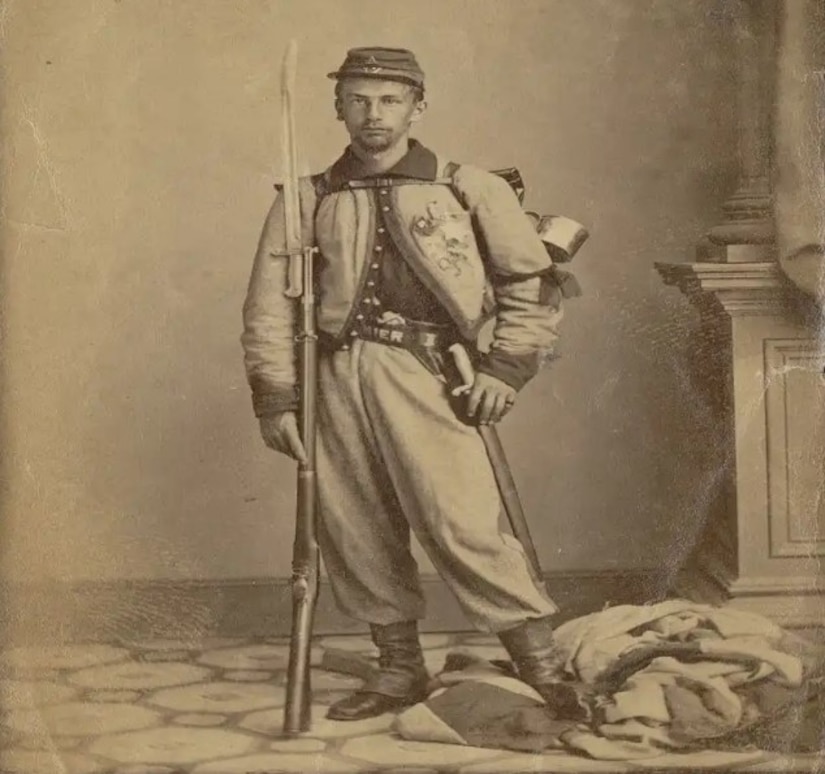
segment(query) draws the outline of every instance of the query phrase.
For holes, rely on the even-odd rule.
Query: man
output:
[[[360,690],[329,708],[330,719],[349,720],[373,716],[423,700],[428,677],[418,639],[417,622],[424,614],[424,602],[410,545],[410,527],[476,628],[498,634],[524,680],[549,698],[554,690],[556,663],[550,619],[557,609],[532,573],[520,543],[499,531],[500,502],[491,466],[474,423],[496,423],[511,409],[517,393],[552,352],[561,311],[555,269],[544,246],[507,183],[493,173],[444,161],[410,137],[410,129],[425,114],[424,75],[411,51],[385,48],[352,49],[336,73],[335,108],[352,141],[341,156],[324,174],[300,181],[303,239],[319,248],[317,321],[320,334],[317,461],[320,546],[336,601],[347,614],[368,624],[379,653],[379,671]],[[299,460],[305,457],[296,422],[297,390],[294,358],[295,302],[287,297],[283,201],[278,196],[264,226],[244,308],[245,363],[263,439],[269,447]],[[459,342],[475,354],[476,377],[465,403],[451,397],[455,374],[447,348]],[[491,350],[481,355],[473,348],[480,326],[494,314]]]

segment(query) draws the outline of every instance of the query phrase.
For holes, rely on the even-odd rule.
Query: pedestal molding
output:
[[[809,561],[817,565],[825,558],[825,537],[820,516],[815,516],[821,495],[815,494],[813,503],[807,499],[808,490],[799,488],[798,477],[808,472],[808,480],[818,477],[819,464],[809,461],[820,459],[823,452],[822,441],[812,427],[816,427],[822,416],[815,405],[825,398],[822,380],[825,354],[822,350],[822,342],[812,336],[808,339],[777,337],[763,339],[763,369],[765,376],[765,404],[767,431],[768,487],[769,554],[773,558],[795,558]],[[814,387],[813,414],[806,413],[804,422],[792,423],[792,410],[794,405],[804,401],[799,395],[800,383],[804,378],[802,389]],[[819,511],[825,514],[820,503]]]
[[[763,596],[767,594],[771,596],[811,596],[825,594],[825,579],[793,576],[781,578],[756,576],[739,578],[726,582],[726,588],[731,595],[739,597],[752,596]]]
[[[724,222],[711,228],[706,234],[712,243],[723,246],[750,244],[773,244],[775,240],[775,232],[773,222],[769,220],[743,219],[737,219]]]
[[[723,204],[722,208],[725,214],[725,220],[708,231],[707,236],[713,244],[726,245],[774,244],[775,240],[775,230],[773,218],[773,201],[767,178],[748,183],[741,188]]]
[[[771,261],[747,263],[656,263],[655,267],[667,285],[676,286],[693,302],[701,307],[706,307],[708,299],[712,298],[729,316],[775,316],[783,313],[790,300],[789,289],[777,264]]]
[[[817,577],[812,584],[811,578],[793,576],[784,578],[768,577],[755,577],[735,578],[731,571],[711,555],[704,555],[682,570],[673,590],[682,597],[710,604],[725,604],[767,617],[779,624],[788,627],[800,627],[821,626],[825,618],[825,584]]]

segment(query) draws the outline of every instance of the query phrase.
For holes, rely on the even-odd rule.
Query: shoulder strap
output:
[[[443,177],[439,179],[446,183],[453,194],[465,210],[468,209],[466,198],[463,193],[458,187],[455,181],[455,177],[460,167],[459,163],[453,161],[449,161],[444,165],[443,172]]]
[[[324,172],[312,175],[310,179],[315,192],[315,203],[313,213],[313,222],[315,221],[321,201],[330,193],[331,183],[331,167],[325,170]]]
[[[448,161],[444,168],[444,177],[452,180],[460,167],[459,163],[452,161]]]
[[[314,188],[317,201],[329,194],[331,174],[331,170],[327,168],[324,172],[312,175],[310,179]]]
[[[316,196],[319,198],[328,194],[329,192],[329,170],[325,171],[326,172],[315,174],[310,176],[310,181],[314,189]],[[284,187],[282,183],[274,183],[273,188],[280,193]]]

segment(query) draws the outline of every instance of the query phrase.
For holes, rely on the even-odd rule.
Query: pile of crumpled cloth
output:
[[[575,701],[562,700],[557,707],[547,706],[533,689],[517,679],[509,662],[485,661],[459,651],[449,654],[444,670],[435,679],[429,698],[397,715],[394,728],[405,739],[538,752],[560,748],[607,760],[630,760],[698,749],[750,749],[808,752],[825,747],[825,655],[822,648],[788,632],[763,617],[729,607],[716,607],[683,600],[671,600],[651,605],[614,607],[564,623],[555,634],[565,659],[560,676],[560,692],[574,692]]]

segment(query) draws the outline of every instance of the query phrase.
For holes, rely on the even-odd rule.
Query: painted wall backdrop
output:
[[[260,442],[242,370],[240,310],[258,234],[278,177],[279,63],[288,39],[300,41],[298,122],[305,170],[319,171],[339,154],[347,138],[333,116],[332,83],[325,78],[351,46],[381,44],[414,48],[428,76],[430,110],[417,136],[445,156],[491,168],[517,165],[527,182],[530,208],[567,214],[587,224],[593,235],[573,264],[587,295],[568,305],[560,361],[530,384],[502,429],[546,570],[652,567],[684,554],[705,514],[718,470],[707,406],[691,388],[684,331],[696,316],[679,294],[662,286],[652,263],[688,259],[735,183],[735,82],[724,3],[710,0],[335,0],[71,0],[10,0],[4,4],[2,114],[4,477],[3,576],[15,580],[209,579],[288,576],[292,534],[294,469]]]

